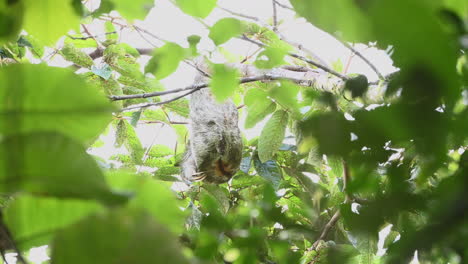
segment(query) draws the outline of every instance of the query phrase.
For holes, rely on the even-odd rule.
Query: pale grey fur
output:
[[[182,169],[181,176],[184,181],[191,182],[198,178],[208,182],[219,184],[228,181],[238,169],[242,158],[242,140],[240,131],[238,127],[238,111],[234,103],[229,99],[222,103],[218,103],[211,93],[209,88],[205,88],[197,91],[192,94],[190,99],[189,130],[189,142],[182,164]],[[224,164],[228,164],[230,169],[229,173],[224,173],[218,176],[212,166],[220,160]],[[200,74],[196,78],[195,83],[205,82],[208,79]]]

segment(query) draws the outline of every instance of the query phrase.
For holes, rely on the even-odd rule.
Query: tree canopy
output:
[[[468,3],[464,0],[395,0],[391,1],[313,0],[268,1],[270,8],[268,21],[225,8],[222,0],[67,0],[0,0],[0,252],[16,252],[18,263],[27,262],[27,252],[34,247],[49,245],[50,264],[95,263],[357,263],[468,263],[468,39]],[[240,171],[227,184],[215,185],[198,182],[189,187],[179,181],[179,164],[187,144],[189,95],[200,89],[209,89],[219,102],[231,98],[238,107],[243,128],[260,127],[259,137],[245,138]],[[326,32],[349,49],[348,62],[328,62],[304,44],[287,38],[282,33],[280,10],[285,10]],[[158,37],[158,29],[173,27],[167,22],[156,29],[145,28],[137,22],[160,7],[161,2],[169,2],[209,31],[206,37],[193,32],[183,36],[184,45]],[[163,80],[174,75],[181,65],[189,65],[193,71],[210,76],[208,82],[182,87],[167,87]],[[175,146],[142,142],[138,129],[154,124],[170,128],[176,139]],[[397,70],[391,73],[384,72],[355,47],[356,42],[385,51]],[[107,158],[92,154],[111,136],[116,151]],[[152,47],[145,48],[122,41],[123,31],[135,33]],[[239,41],[255,47],[247,54],[239,54],[224,47],[231,41]],[[374,76],[348,72],[350,60],[361,60]],[[224,10],[228,16],[213,20],[215,10]],[[201,56],[208,62],[207,70],[196,63]],[[201,49],[202,42],[210,42],[210,50]],[[62,60],[61,67],[52,66],[55,59]]]

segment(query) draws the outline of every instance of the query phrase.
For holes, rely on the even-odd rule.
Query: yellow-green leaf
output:
[[[282,110],[277,110],[270,118],[263,129],[260,136],[258,144],[258,154],[261,162],[263,163],[271,159],[276,152],[280,147],[285,135],[286,128],[288,121],[289,115],[286,111]]]
[[[231,96],[239,85],[238,75],[240,75],[236,69],[230,68],[222,64],[213,64],[213,73],[210,85],[211,90],[216,99],[221,102],[225,100]]]

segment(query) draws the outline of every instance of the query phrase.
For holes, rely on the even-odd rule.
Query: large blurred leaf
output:
[[[230,203],[229,194],[226,189],[220,187],[220,186],[212,184],[207,184],[203,185],[203,187],[216,201],[218,204],[219,211],[226,215],[230,207]]]
[[[216,99],[221,102],[225,100],[231,96],[239,85],[238,76],[239,73],[236,69],[230,68],[222,64],[213,64],[213,74],[210,85],[211,90]]]
[[[271,99],[267,98],[267,94],[265,91],[258,89],[251,89],[247,91],[247,92],[244,98],[244,102],[247,106],[248,112],[247,110],[247,115],[245,123],[245,128],[252,128],[256,124],[262,120],[268,115],[275,111],[276,107],[276,103],[274,103]]]
[[[419,98],[425,96],[436,102],[442,98],[450,111],[455,99],[459,94],[459,85],[455,67],[458,52],[455,38],[449,35],[443,28],[435,2],[398,0],[392,1],[378,1],[370,2],[368,12],[377,39],[382,45],[394,45],[394,52],[392,58],[396,66],[401,68],[401,81],[399,85],[403,86],[403,90],[415,95]],[[392,24],[387,21],[394,21]]]
[[[93,158],[87,154],[85,149],[79,144],[68,138],[56,133],[29,133],[31,134],[16,135],[3,138],[0,144],[0,189],[4,192],[14,193],[24,191],[39,195],[67,198],[95,199],[109,204],[113,204],[125,202],[129,196],[111,192],[105,181],[101,171]]]
[[[363,10],[369,5],[368,1],[340,0],[319,0],[313,1],[295,0],[291,0],[291,3],[298,14],[306,18],[312,24],[331,33],[338,31],[344,35],[347,40],[352,41],[366,42],[371,40],[371,25]]]
[[[40,1],[32,0],[23,0],[25,9],[23,28],[29,33],[33,35],[41,41],[47,44],[52,43],[57,40],[60,36],[65,35],[67,31],[73,28],[78,28],[80,18],[73,6],[71,1],[55,0],[44,0]]]
[[[1,1],[0,4],[0,45],[4,42],[11,41],[15,40],[21,28],[23,20],[24,8],[24,3],[20,1]]]
[[[234,18],[224,18],[219,20],[211,27],[210,31],[209,36],[213,41],[215,45],[219,45],[224,43],[226,42],[233,37],[234,37],[242,33],[242,25],[240,21]]]
[[[172,73],[178,68],[180,61],[184,59],[185,55],[184,49],[177,44],[173,43],[168,43],[163,46],[155,50],[152,57],[148,63],[145,68],[145,72],[150,72],[154,74],[157,79],[162,79],[168,76]]]
[[[102,264],[129,263],[166,263],[168,262],[181,264],[188,263],[183,255],[175,237],[162,225],[157,222],[149,215],[139,210],[121,210],[117,211],[111,211],[91,216],[84,220],[62,231],[54,240],[52,246],[51,263],[58,264],[98,263]]]
[[[285,135],[287,123],[288,123],[289,115],[286,111],[282,110],[278,110],[272,115],[266,124],[261,133],[258,143],[258,155],[261,161],[265,162],[273,157],[273,156],[280,147]]]
[[[108,100],[93,87],[87,84],[80,78],[68,70],[40,65],[12,65],[0,69],[0,126],[0,133],[7,134],[22,132],[45,131],[57,131],[81,141],[88,141],[96,137],[107,125],[111,118],[113,108]]]
[[[203,18],[207,17],[215,7],[217,2],[217,0],[175,0],[176,3],[182,11],[192,16]]]
[[[153,217],[172,231],[179,234],[183,229],[185,213],[180,209],[182,206],[170,189],[170,185],[165,184],[148,177],[144,177],[123,171],[112,171],[107,174],[107,178],[112,187],[124,190],[134,191],[135,195],[128,203],[128,207],[132,208],[143,209],[151,213]]]
[[[303,135],[303,139],[300,148],[303,150],[307,150],[318,142],[319,146],[319,150],[322,154],[337,155],[346,155],[351,149],[351,141],[348,121],[341,114],[333,112],[314,115],[304,121],[300,122],[299,127]]]
[[[41,197],[35,197],[27,195],[23,195],[11,201],[3,211],[4,220],[21,250],[48,244],[55,233],[55,232],[101,208],[97,203],[91,201],[69,200]]]

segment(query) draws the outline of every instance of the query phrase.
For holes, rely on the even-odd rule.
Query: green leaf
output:
[[[227,214],[230,207],[230,202],[229,195],[228,191],[224,188],[221,188],[220,186],[212,184],[206,184],[202,186],[216,201],[221,212],[225,215]]]
[[[4,220],[16,241],[22,241],[17,245],[24,250],[43,245],[49,244],[55,232],[102,208],[99,204],[91,201],[87,201],[63,199],[44,197],[35,197],[28,195],[21,195],[11,201],[3,211]]]
[[[343,34],[345,39],[354,42],[366,42],[372,40],[371,35],[371,26],[369,21],[365,14],[365,10],[370,5],[367,1],[357,2],[353,0],[323,0],[313,1],[291,0],[291,3],[298,14],[305,18],[314,25],[325,30],[330,33],[333,33],[338,31]]]
[[[118,40],[118,34],[116,33],[116,29],[114,25],[111,21],[106,21],[104,25],[105,27],[106,36],[106,40]],[[112,33],[113,32],[115,33]]]
[[[17,38],[22,26],[24,13],[24,3],[20,1],[12,2],[2,1],[0,4],[0,44],[3,44],[4,42],[13,41]]]
[[[98,17],[102,15],[103,14],[109,13],[113,10],[115,10],[115,4],[113,0],[101,0],[99,8],[94,11],[93,13],[93,17]]]
[[[82,34],[68,34],[64,41],[64,44],[72,44],[77,48],[95,48],[98,46],[97,45],[96,41],[92,38],[86,37]]]
[[[242,33],[243,29],[241,22],[237,19],[233,18],[224,18],[219,20],[211,27],[210,31],[209,36],[217,46],[226,42],[232,38]]]
[[[67,31],[79,25],[80,18],[76,13],[74,8],[70,1],[56,0],[44,0],[40,1],[32,0],[23,0],[25,10],[23,27],[29,34],[34,35],[37,39],[46,44],[51,44],[57,40],[61,36],[67,33]]]
[[[180,174],[180,168],[172,166],[167,166],[165,167],[161,167],[156,170],[154,174],[155,178],[160,180],[174,182],[179,181],[179,179],[174,176]]]
[[[369,85],[367,77],[364,75],[358,75],[358,76],[351,78],[347,79],[345,83],[345,90],[347,90],[351,92],[353,98],[362,96],[367,90]]]
[[[307,150],[312,147],[318,142],[319,148],[319,152],[322,154],[342,156],[348,154],[352,147],[350,135],[350,127],[349,123],[342,114],[331,112],[328,113],[316,114],[305,120],[300,122],[298,127],[302,132],[304,138],[301,142],[299,149],[303,150]]]
[[[150,151],[149,152],[149,157],[160,158],[164,157],[174,154],[174,151],[170,148],[168,146],[164,145],[156,144],[158,145],[153,145]]]
[[[222,64],[213,64],[213,73],[210,85],[211,90],[217,101],[222,102],[224,101],[232,95],[239,85],[238,75],[240,75],[236,69],[230,68]]]
[[[267,93],[265,91],[258,89],[251,89],[247,91],[247,92],[244,98],[244,102],[247,106],[248,112],[247,110],[247,115],[245,123],[245,128],[251,128],[255,126],[259,122],[265,118],[268,115],[272,113],[276,110],[276,103],[267,97]]]
[[[138,19],[143,20],[151,9],[152,8],[154,7],[154,0],[134,0],[130,1],[112,1],[115,6],[114,10],[116,10],[124,17],[129,20]]]
[[[74,63],[79,66],[86,68],[89,68],[94,64],[92,58],[86,53],[80,50],[75,48],[72,43],[68,43],[63,46],[63,47],[60,52],[66,60],[70,61]]]
[[[140,164],[142,160],[144,154],[144,150],[139,138],[138,137],[135,130],[133,126],[127,124],[126,126],[126,133],[127,137],[124,142],[124,144],[127,149],[130,153],[133,161],[136,164]],[[125,122],[127,123],[127,121],[123,121]]]
[[[366,264],[374,264],[376,258],[378,238],[373,236],[358,235],[358,239],[357,250],[358,248],[360,255],[359,253],[358,260],[359,258],[359,263]]]
[[[44,46],[35,38],[31,35],[22,35],[18,41],[18,45],[21,39],[22,40],[28,43],[26,45],[32,53],[36,58],[41,58],[44,54]]]
[[[154,110],[147,109],[143,111],[144,118],[141,119],[152,121],[161,121],[165,123],[169,123],[167,116],[162,109],[158,109]]]
[[[38,195],[66,198],[95,199],[109,204],[113,204],[125,202],[129,196],[111,192],[95,160],[86,153],[86,149],[72,140],[59,134],[53,133],[30,133],[5,137],[0,144],[0,182],[1,180],[0,191],[11,193],[24,191]]]
[[[176,0],[175,2],[183,12],[192,16],[203,18],[207,17],[216,6],[217,0]]]
[[[135,79],[139,81],[144,81],[144,76],[140,70],[140,66],[134,56],[130,56],[129,57],[130,53],[126,51],[128,50],[128,45],[121,44],[117,44],[109,45],[104,51],[104,60],[110,67],[124,76]]]
[[[246,157],[242,158],[240,166],[240,170],[246,174],[248,174],[251,167],[252,159],[249,155],[248,157]]]
[[[253,160],[255,169],[259,175],[270,182],[275,189],[278,189],[279,186],[281,181],[282,176],[282,172],[276,161],[270,160],[267,161],[263,163],[260,160],[256,155]]]
[[[114,146],[117,147],[121,147],[124,143],[126,139],[127,129],[126,127],[127,125],[126,121],[122,119],[117,121],[115,132],[115,138],[116,138]]]
[[[268,115],[272,113],[276,110],[276,103],[270,100],[269,99],[269,103],[266,105],[259,104],[255,104],[248,108],[247,117],[245,120],[245,128],[250,128],[254,127],[257,123],[261,121]]]
[[[189,35],[191,36],[187,37],[187,40],[189,44],[190,56],[196,56],[198,55],[197,46],[201,39],[201,37],[197,35]]]
[[[263,51],[259,53],[257,57],[255,62],[255,66],[262,69],[269,69],[285,64],[284,57],[284,56],[288,54],[288,49],[286,49],[275,47],[266,47]]]
[[[162,79],[168,76],[175,71],[178,67],[180,62],[184,59],[185,55],[184,49],[177,44],[170,42],[159,48],[154,51],[152,57],[149,61],[145,68],[145,72],[150,72],[154,74],[157,79]]]
[[[101,66],[102,67],[91,66],[91,71],[95,74],[101,77],[106,80],[108,81],[112,74],[112,70],[107,63]]]
[[[157,181],[151,178],[138,175],[123,171],[110,171],[107,175],[107,179],[112,187],[124,191],[131,191],[136,195],[127,203],[127,207],[140,210],[144,210],[148,212],[159,222],[175,233],[179,233],[183,231],[185,218],[185,213],[180,209],[182,206],[181,202],[177,200],[169,185],[160,181]]]
[[[173,263],[177,263],[184,264],[188,262],[181,253],[180,247],[175,236],[168,231],[165,227],[157,222],[148,214],[140,211],[132,210],[116,210],[105,212],[91,216],[84,220],[64,230],[57,235],[52,244],[52,249],[51,258],[55,264],[91,263],[110,264],[123,261],[130,263],[165,263],[169,260]]]
[[[133,127],[137,127],[138,121],[140,120],[141,114],[143,112],[139,111],[135,111],[137,112],[133,112],[132,115],[130,122],[130,123]]]
[[[269,91],[269,95],[277,102],[282,106],[294,112],[298,112],[299,111],[298,106],[298,100],[297,95],[300,89],[300,87],[299,86],[292,83],[290,82],[282,81],[281,80],[280,85],[276,85],[272,87]]]
[[[189,114],[189,103],[187,99],[183,98],[180,99],[166,104],[165,103],[164,107],[179,115],[183,117],[188,118]]]
[[[111,119],[111,114],[114,109],[107,98],[96,92],[96,88],[89,85],[73,72],[64,69],[42,65],[12,65],[7,67],[0,68],[0,110],[0,132],[4,135],[37,131],[56,131],[84,142],[89,141],[97,136],[107,125]]]
[[[262,130],[259,140],[258,145],[258,154],[261,161],[264,162],[271,159],[281,145],[285,135],[287,123],[288,123],[289,115],[286,111],[282,110],[277,110],[270,118]]]

